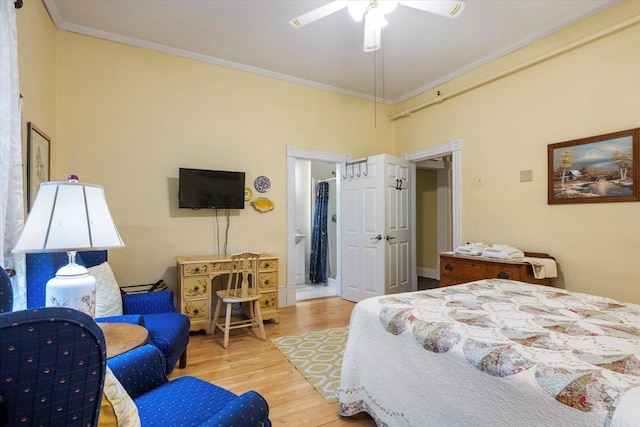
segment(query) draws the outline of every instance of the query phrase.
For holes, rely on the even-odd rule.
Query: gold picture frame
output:
[[[640,127],[627,130],[548,145],[548,204],[590,203],[640,201],[639,174],[638,162],[639,154]]]
[[[30,211],[38,191],[40,184],[50,180],[50,149],[51,139],[31,122],[28,122],[27,127],[27,210]]]

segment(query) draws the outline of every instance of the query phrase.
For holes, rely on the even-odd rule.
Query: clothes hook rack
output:
[[[345,172],[341,179],[347,179],[347,174],[350,179],[352,179],[355,177],[358,178],[363,175],[366,176],[368,175],[368,158],[361,159],[350,161],[345,161]],[[362,163],[366,164],[365,165],[365,170],[363,173],[362,167]],[[355,165],[358,165],[358,173],[355,172]],[[350,167],[350,173],[348,172]]]

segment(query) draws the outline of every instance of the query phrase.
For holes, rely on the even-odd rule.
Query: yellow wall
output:
[[[419,169],[416,172],[416,230],[415,234],[416,242],[416,260],[417,268],[427,268],[434,269],[437,265],[437,170]]]
[[[52,151],[51,168],[53,174],[56,166],[55,146],[56,142],[56,75],[55,70],[56,48],[56,30],[47,13],[41,1],[27,0],[21,9],[16,9],[16,15],[18,38],[18,52],[20,91],[23,98],[22,102],[23,156],[26,165],[27,143],[27,123],[31,122],[53,140],[51,147]]]
[[[640,203],[606,203],[551,206],[547,204],[547,144],[640,127],[640,24],[627,28],[512,75],[420,111],[408,118],[396,121],[396,144],[399,152],[408,152],[459,138],[463,140],[462,163],[462,240],[509,244],[525,250],[547,252],[557,257],[561,277],[554,282],[561,287],[640,303],[638,259],[640,252],[640,227],[636,226],[640,213]],[[438,88],[446,95],[507,68],[629,18],[640,16],[640,2],[625,2],[590,19]],[[434,97],[430,92],[396,107],[395,112],[409,109]],[[519,171],[533,170],[533,181],[521,183]],[[476,185],[480,177],[484,186]]]
[[[276,210],[262,215],[249,208],[232,214],[228,251],[250,248],[282,256],[280,285],[285,285],[285,145],[353,154],[354,158],[385,152],[403,153],[461,138],[464,142],[462,172],[463,240],[508,243],[532,251],[547,251],[558,258],[561,276],[555,283],[567,288],[640,303],[640,288],[635,286],[640,229],[634,225],[640,213],[640,203],[629,203],[550,206],[546,204],[546,149],[548,144],[640,126],[640,27],[636,25],[390,124],[384,117],[434,98],[436,89],[444,95],[640,13],[640,2],[626,2],[393,108],[378,105],[377,127],[373,127],[373,103],[169,55],[55,30],[40,1],[28,0],[18,14],[21,89],[25,98],[23,122],[32,121],[52,137],[53,179],[64,179],[69,172],[77,173],[83,181],[104,185],[113,216],[128,247],[110,252],[111,260],[121,285],[154,281],[161,276],[175,287],[174,256],[190,254],[209,254],[216,251],[216,225],[212,213],[176,210],[176,181],[178,166],[247,171],[247,184],[260,175],[271,177],[272,189],[267,195],[276,203]],[[519,170],[533,169],[534,181],[519,183]],[[220,229],[224,235],[225,219],[220,217]],[[483,178],[483,187],[476,186],[477,178]]]
[[[176,190],[178,167],[246,171],[246,185],[250,187],[257,176],[265,175],[271,179],[271,190],[266,194],[276,205],[270,213],[259,213],[249,206],[241,211],[232,211],[227,253],[250,249],[281,256],[279,283],[286,285],[286,145],[338,153],[351,152],[355,158],[387,151],[393,136],[393,125],[385,119],[391,113],[388,107],[378,105],[379,118],[374,128],[374,105],[370,102],[183,58],[66,32],[60,30],[57,34],[58,63],[57,88],[59,179],[73,172],[83,181],[103,185],[113,215],[127,248],[110,251],[110,260],[121,285],[154,281],[162,277],[173,287],[176,281],[175,256],[218,253],[217,232],[219,226],[221,253],[223,249],[226,220],[222,211],[216,224],[213,211],[178,210]]]

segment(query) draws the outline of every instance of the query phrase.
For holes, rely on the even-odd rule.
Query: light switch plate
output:
[[[522,170],[524,171],[520,171],[520,182],[529,182],[533,180],[533,175],[532,170]]]

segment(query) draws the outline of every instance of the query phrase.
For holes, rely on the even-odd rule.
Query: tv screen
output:
[[[213,209],[244,209],[245,172],[240,172],[220,171],[183,168],[179,168],[178,197],[178,208],[204,209],[206,208]]]

